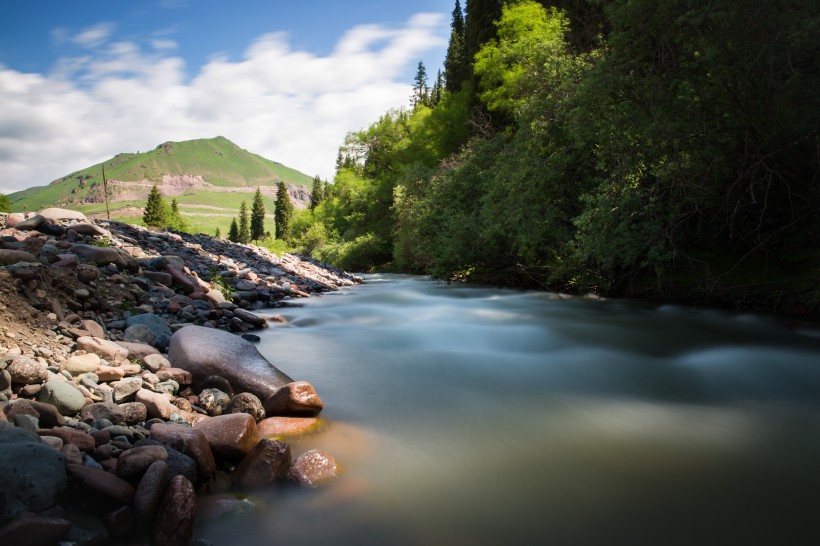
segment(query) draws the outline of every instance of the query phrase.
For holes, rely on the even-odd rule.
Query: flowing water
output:
[[[306,301],[302,307],[284,309],[289,324],[265,331],[259,350],[290,376],[312,382],[324,400],[324,432],[293,444],[295,454],[317,446],[335,455],[343,470],[340,479],[322,490],[283,488],[253,493],[250,500],[259,506],[256,517],[218,521],[201,530],[217,544],[414,545],[552,544],[557,545],[773,545],[820,544],[820,339],[809,332],[795,332],[763,317],[707,310],[566,297],[546,293],[450,286],[417,277],[370,276],[364,286]]]

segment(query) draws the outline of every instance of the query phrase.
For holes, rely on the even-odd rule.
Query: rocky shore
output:
[[[198,235],[168,233],[110,221],[94,221],[74,211],[47,209],[35,215],[0,215],[0,536],[0,544],[53,545],[137,544],[180,545],[192,543],[195,520],[246,509],[246,502],[236,499],[236,491],[265,486],[315,486],[336,476],[336,463],[330,454],[314,449],[294,458],[285,438],[314,428],[323,403],[311,385],[277,369],[255,349],[253,331],[284,320],[274,311],[296,299],[358,283],[362,279],[294,255],[277,256],[264,249]]]

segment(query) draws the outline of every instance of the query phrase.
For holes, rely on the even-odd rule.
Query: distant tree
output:
[[[430,94],[430,102],[432,106],[438,105],[441,100],[442,93],[444,85],[442,72],[439,69],[437,76]]]
[[[169,213],[167,206],[156,185],[154,185],[149,194],[143,216],[143,221],[146,226],[157,227],[165,227],[168,225]]]
[[[238,241],[243,244],[248,244],[251,240],[251,236],[247,206],[245,201],[241,201],[239,214]]]
[[[173,198],[171,202],[171,208],[172,214],[176,215],[180,214],[178,206],[178,202],[176,198]]]
[[[313,180],[310,209],[313,210],[323,201],[324,197],[324,187],[319,175],[316,175]]]
[[[457,0],[452,15],[451,30],[451,34],[444,63],[445,71],[444,77],[446,90],[452,92],[458,92],[466,79],[468,74],[467,60],[465,46],[465,20],[459,0]]]
[[[8,197],[4,194],[0,194],[0,212],[11,213],[11,203]]]
[[[217,227],[215,231],[215,233],[214,237],[218,239],[219,238],[221,238],[221,232],[219,227]]]
[[[257,241],[263,238],[265,233],[264,226],[265,208],[260,188],[258,186],[252,204],[250,224],[250,236],[252,240]]]
[[[274,215],[275,219],[275,224],[276,238],[282,240],[289,240],[290,236],[290,225],[293,215],[293,206],[284,181],[279,181],[277,188],[277,196],[275,204],[276,206]]]
[[[235,243],[239,242],[239,231],[236,218],[235,216],[232,220],[229,230],[228,240]]]
[[[422,61],[419,61],[417,69],[417,73],[414,80],[413,93],[411,97],[411,103],[414,109],[415,108],[420,105],[427,105],[429,101],[429,96],[427,84],[427,76],[426,69]]]

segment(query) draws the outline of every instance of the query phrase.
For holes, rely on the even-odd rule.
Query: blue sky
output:
[[[346,133],[366,126],[389,108],[406,106],[417,62],[423,59],[432,78],[443,61],[454,0],[380,1],[318,1],[288,2],[253,0],[230,3],[213,0],[96,1],[42,1],[7,4],[0,22],[0,144],[0,192],[7,193],[47,182],[121,152],[146,151],[162,142],[223,135],[247,149],[307,172],[332,178],[336,152]]]

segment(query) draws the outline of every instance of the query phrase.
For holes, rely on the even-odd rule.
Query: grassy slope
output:
[[[210,184],[225,187],[249,187],[274,185],[280,180],[310,188],[312,181],[310,176],[242,149],[224,137],[163,144],[148,152],[120,154],[104,162],[107,180],[135,181],[144,180],[160,181],[164,174],[177,174],[200,175]],[[10,194],[9,198],[15,211],[36,210],[73,201],[72,208],[78,208],[76,204],[89,196],[99,192],[102,184],[102,174],[101,163],[53,181],[49,186],[33,188]],[[191,196],[197,201],[187,201],[184,196],[177,197],[180,203],[189,202],[234,208],[238,209],[239,201],[246,199],[250,205],[252,194],[218,194],[199,191]],[[116,208],[122,207],[123,203],[117,203]]]

